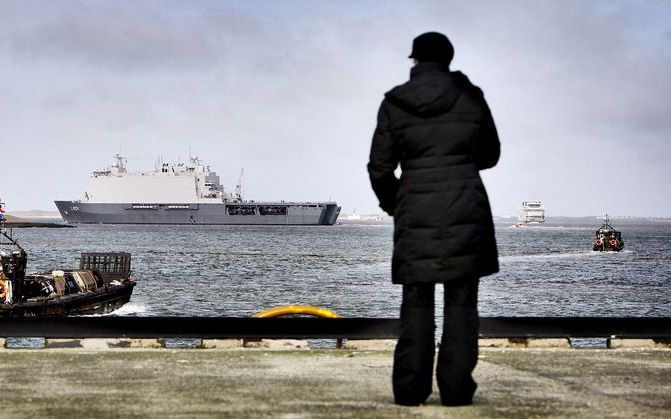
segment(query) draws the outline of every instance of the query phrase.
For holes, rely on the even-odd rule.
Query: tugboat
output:
[[[50,272],[26,274],[27,254],[14,237],[11,230],[7,231],[5,227],[4,204],[0,201],[0,317],[21,317],[82,315],[108,313],[127,303],[130,299],[135,282],[130,274],[130,253],[81,253],[80,269],[62,270],[54,270]]]
[[[603,225],[596,231],[596,236],[593,242],[593,251],[621,251],[624,246],[624,242],[621,236],[621,232],[614,229],[609,223],[608,215],[606,214]]]

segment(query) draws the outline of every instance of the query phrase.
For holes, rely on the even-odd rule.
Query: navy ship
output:
[[[195,156],[183,163],[166,163],[159,161],[153,171],[141,172],[128,172],[126,158],[116,154],[110,167],[92,172],[90,176],[90,188],[81,199],[69,201],[54,201],[65,223],[78,224],[157,224],[262,225],[334,225],[341,209],[336,202],[269,202],[244,200],[242,196],[242,174],[234,193],[226,192],[220,182],[219,176]]]

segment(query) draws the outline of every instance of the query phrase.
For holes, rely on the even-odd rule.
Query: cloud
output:
[[[671,103],[671,74],[663,70],[671,65],[669,42],[665,34],[669,27],[669,20],[659,19],[655,31],[650,28],[650,9],[642,16],[630,16],[628,4],[603,10],[594,2],[537,2],[508,2],[500,4],[480,3],[473,5],[435,4],[431,10],[433,15],[453,17],[445,26],[456,44],[455,64],[466,71],[484,89],[497,121],[503,145],[503,157],[498,167],[485,174],[496,213],[514,213],[516,200],[535,197],[548,203],[554,214],[589,214],[609,208],[621,214],[670,214],[671,202],[658,194],[658,176],[671,177],[671,170],[663,161],[671,151],[671,147],[664,138],[671,127],[671,121],[667,116]]]
[[[232,37],[250,23],[250,19],[231,14],[221,24],[222,34],[215,37],[209,36],[210,26],[202,24],[200,15],[172,13],[159,7],[147,7],[148,3],[126,4],[126,7],[114,7],[117,3],[82,2],[67,8],[54,2],[37,16],[29,18],[29,8],[18,14],[25,18],[18,24],[10,25],[10,49],[16,59],[43,63],[56,62],[78,68],[91,68],[123,73],[186,70],[214,65],[227,58],[228,46]]]
[[[21,174],[21,181],[3,187],[22,208],[49,208],[51,198],[76,198],[86,186],[86,173],[107,163],[106,157],[123,148],[134,168],[151,168],[151,158],[186,156],[189,146],[208,161],[228,186],[235,182],[241,167],[245,167],[247,189],[252,199],[337,199],[347,211],[378,212],[365,169],[377,108],[384,92],[408,79],[411,38],[427,30],[445,31],[456,46],[454,68],[462,70],[484,89],[500,132],[504,153],[498,167],[484,174],[496,214],[513,213],[522,199],[539,198],[546,202],[554,214],[581,215],[601,211],[601,205],[619,214],[671,215],[671,199],[658,192],[671,170],[663,161],[671,150],[668,140],[671,85],[669,66],[671,7],[661,3],[599,2],[394,2],[293,2],[8,2],[0,3],[0,144],[26,144],[6,169]],[[605,160],[629,168],[600,175]],[[34,168],[25,171],[28,160]]]

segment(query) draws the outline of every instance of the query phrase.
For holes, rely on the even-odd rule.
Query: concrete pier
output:
[[[650,348],[640,349],[482,348],[475,375],[479,385],[473,406],[451,408],[441,407],[436,389],[424,406],[402,407],[393,404],[390,384],[392,353],[388,350],[349,349],[307,350],[275,350],[271,348],[193,349],[102,348],[86,344],[74,347],[35,349],[2,349],[0,368],[5,395],[0,417],[237,417],[319,418],[478,417],[621,417],[658,418],[671,416],[671,350]],[[212,344],[205,347],[228,347]]]

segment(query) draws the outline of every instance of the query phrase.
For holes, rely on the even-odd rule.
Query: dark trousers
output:
[[[443,334],[438,353],[436,376],[442,403],[446,405],[457,405],[470,404],[477,385],[471,375],[476,365],[478,353],[478,325],[477,298],[479,278],[451,282],[444,285],[445,291]],[[403,285],[403,296],[401,308],[401,331],[394,355],[394,363],[392,380],[395,402],[404,405],[417,405],[423,403],[432,391],[432,374],[435,349],[434,294],[435,283]]]

